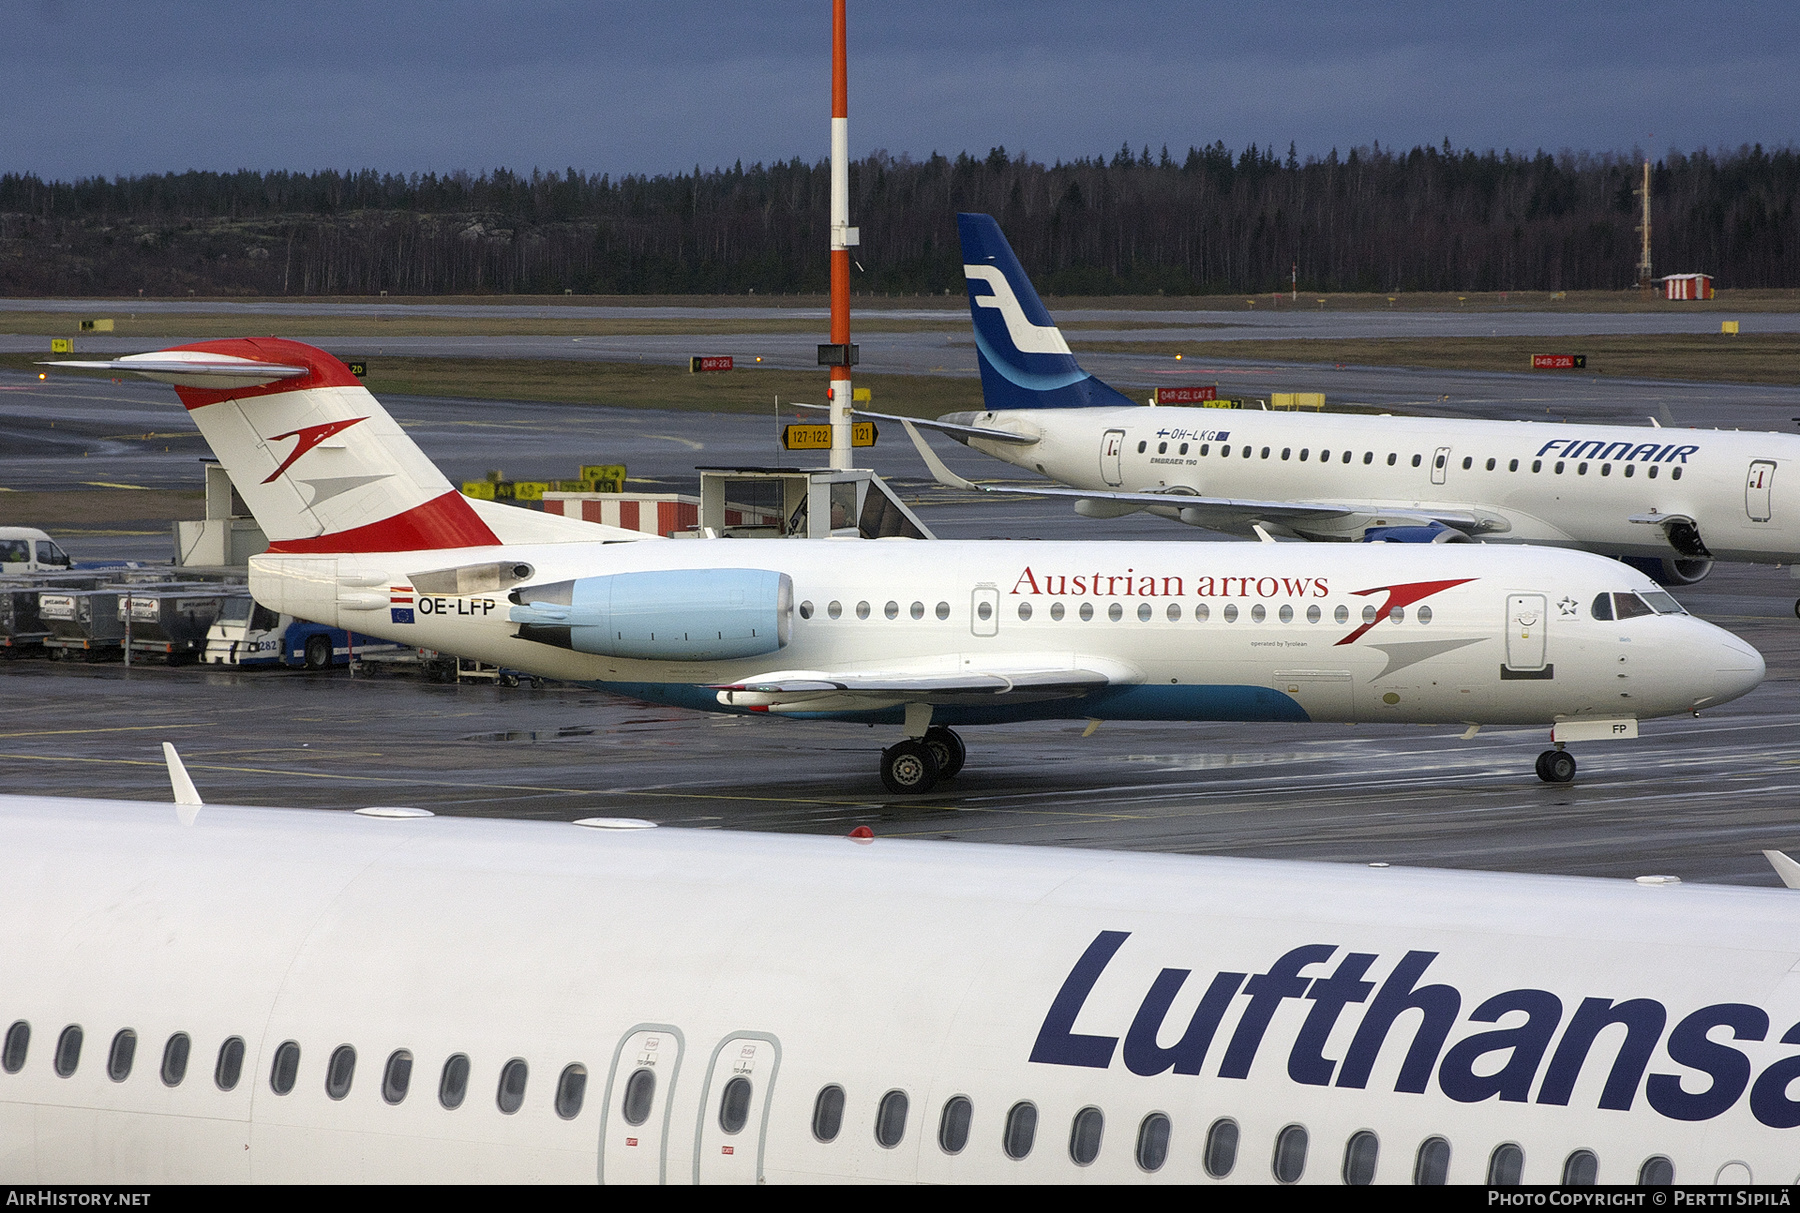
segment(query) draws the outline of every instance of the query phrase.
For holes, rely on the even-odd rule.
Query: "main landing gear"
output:
[[[910,737],[881,752],[881,774],[884,785],[895,794],[922,794],[930,791],[937,783],[954,777],[963,767],[966,757],[966,748],[960,736],[944,726],[931,726],[916,738]]]
[[[1542,752],[1536,760],[1536,773],[1540,779],[1547,783],[1564,784],[1572,782],[1577,768],[1576,759],[1564,749],[1556,748]]]

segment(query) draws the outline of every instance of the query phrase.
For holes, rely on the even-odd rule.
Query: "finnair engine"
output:
[[[774,652],[790,643],[793,585],[786,573],[748,569],[692,569],[622,573],[516,588],[509,592],[509,620],[519,625],[519,638],[596,655],[653,660],[702,661],[758,656]]]

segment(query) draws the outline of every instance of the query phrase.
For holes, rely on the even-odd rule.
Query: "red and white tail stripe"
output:
[[[134,372],[172,384],[270,541],[273,553],[365,553],[487,546],[501,541],[341,361],[316,347],[274,337],[203,342],[104,363],[73,364]]]

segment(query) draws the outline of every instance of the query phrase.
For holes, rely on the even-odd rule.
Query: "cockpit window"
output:
[[[1615,593],[1614,600],[1616,618],[1621,620],[1653,614],[1653,610],[1639,595],[1628,593]]]
[[[1658,614],[1686,614],[1685,609],[1668,593],[1661,591],[1646,591],[1640,593],[1640,597]]]
[[[1610,593],[1600,593],[1593,601],[1591,608],[1592,617],[1596,620],[1606,621],[1614,619],[1611,598]]]

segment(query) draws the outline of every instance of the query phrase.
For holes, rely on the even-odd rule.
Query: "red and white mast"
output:
[[[859,232],[849,224],[846,20],[846,0],[833,0],[830,239],[830,345],[820,349],[820,362],[830,366],[829,413],[831,429],[830,468],[847,469],[852,466],[851,430],[852,366],[856,361],[856,349],[850,338],[850,248],[859,243]]]

